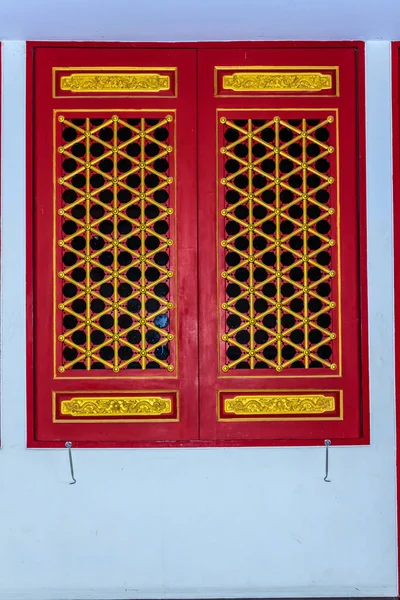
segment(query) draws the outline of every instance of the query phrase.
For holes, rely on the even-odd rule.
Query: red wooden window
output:
[[[362,60],[356,48],[326,48],[304,48],[203,50],[199,57],[199,160],[201,211],[207,218],[199,219],[200,261],[199,275],[201,360],[200,375],[201,436],[205,439],[287,440],[335,438],[358,439],[368,434],[362,421],[362,394],[367,392],[365,354],[362,362],[361,313],[364,320],[365,261],[363,233],[363,187],[360,154],[363,150],[362,109],[357,103],[357,95],[362,93]]]
[[[69,439],[81,445],[228,444],[319,443],[325,438],[350,442],[367,441],[366,390],[365,340],[361,336],[365,321],[363,211],[363,121],[362,46],[296,48],[292,46],[224,44],[215,47],[169,46],[147,47],[34,44],[30,47],[29,86],[32,90],[30,161],[33,167],[32,188],[28,193],[28,224],[32,237],[28,246],[28,307],[30,442],[33,446],[59,444]]]
[[[197,305],[196,254],[196,117],[195,76],[196,54],[194,50],[175,50],[67,48],[35,48],[33,65],[33,210],[31,214],[33,230],[32,250],[28,251],[32,277],[33,329],[33,355],[32,390],[35,406],[34,439],[46,443],[69,438],[78,442],[105,442],[189,440],[197,437]],[[178,93],[178,76],[185,84]]]

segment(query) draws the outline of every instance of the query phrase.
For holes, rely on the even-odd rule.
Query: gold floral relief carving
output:
[[[335,410],[335,397],[320,395],[312,395],[254,396],[235,396],[234,398],[224,399],[224,409],[226,413],[231,413],[237,415],[264,415],[287,414],[320,414]]]
[[[146,396],[144,397],[99,397],[73,398],[69,400],[63,400],[61,403],[61,414],[75,416],[141,416],[155,416],[172,413],[172,403],[171,399],[159,397]]]
[[[61,77],[61,90],[75,92],[156,92],[170,90],[170,79],[169,75],[160,75],[156,73],[114,73],[77,73]]]
[[[289,92],[318,91],[327,90],[332,88],[332,79],[331,75],[314,72],[269,72],[236,72],[230,75],[223,75],[223,89],[237,91],[280,91]]]

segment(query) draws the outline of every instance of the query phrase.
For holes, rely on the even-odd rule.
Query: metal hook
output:
[[[72,485],[76,483],[76,480],[74,474],[74,470],[72,456],[72,452],[71,450],[72,446],[72,442],[68,441],[65,443],[65,447],[68,449],[69,457],[70,468],[71,474],[72,482],[70,482],[70,485]]]
[[[331,445],[331,440],[327,439],[326,439],[324,443],[326,448],[326,452],[325,469],[325,474],[324,481],[326,482],[330,482],[332,481],[328,479],[329,465],[329,448]]]

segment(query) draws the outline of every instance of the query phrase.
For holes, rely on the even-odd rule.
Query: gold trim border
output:
[[[216,198],[215,202],[216,214],[216,268],[217,301],[216,305],[218,318],[217,324],[218,372],[217,379],[227,379],[240,377],[240,379],[253,380],[262,379],[267,380],[273,377],[281,379],[294,379],[309,378],[310,374],[285,375],[284,372],[267,375],[256,375],[246,376],[242,370],[237,371],[237,375],[231,373],[226,375],[221,372],[221,346],[220,342],[221,338],[220,319],[220,306],[219,247],[219,186],[220,184],[218,176],[220,155],[218,141],[219,113],[224,112],[267,112],[280,111],[285,112],[289,111],[293,112],[298,111],[333,112],[335,115],[336,151],[336,172],[337,194],[336,220],[337,224],[337,271],[338,285],[337,290],[338,296],[337,300],[338,320],[338,352],[339,360],[337,361],[338,369],[333,373],[325,375],[313,374],[313,379],[340,378],[342,375],[342,336],[341,261],[341,231],[340,224],[341,220],[340,207],[340,163],[339,120],[339,108],[326,107],[322,108],[292,108],[288,107],[278,108],[273,107],[269,108],[259,108],[255,107],[239,108],[216,108],[216,136],[215,140],[216,148]]]
[[[66,99],[87,98],[122,98],[127,97],[132,98],[132,95],[138,94],[137,98],[178,98],[178,67],[167,67],[159,66],[155,67],[147,66],[134,67],[130,66],[122,67],[113,66],[103,67],[91,67],[87,66],[83,67],[71,66],[73,67],[52,67],[52,98],[57,99],[62,98]],[[147,72],[168,72],[174,74],[174,85],[172,90],[172,94],[162,94],[151,92],[148,94],[134,90],[126,93],[118,92],[114,94],[111,92],[104,95],[98,95],[92,92],[90,96],[83,94],[62,94],[57,92],[57,81],[56,79],[57,73],[66,71],[76,72],[86,72],[114,74],[118,74],[118,72],[124,72],[133,74],[140,72],[144,73]],[[168,89],[171,89],[171,77],[170,80],[170,85]],[[60,84],[60,92],[62,90]]]
[[[124,423],[161,423],[180,422],[180,394],[179,390],[142,390],[138,391],[141,395],[136,398],[143,398],[144,395],[153,397],[163,394],[175,395],[176,401],[176,417],[172,418],[140,418],[136,417],[128,418],[109,419],[95,418],[79,418],[63,419],[57,418],[57,399],[62,396],[77,394],[82,398],[86,392],[82,390],[56,391],[52,391],[52,423],[111,423],[115,424]],[[128,392],[118,391],[114,390],[96,390],[96,394],[115,394],[114,398],[117,399],[123,398],[126,392],[126,397],[131,397]],[[168,399],[171,401],[171,412],[173,409],[173,397]],[[93,393],[90,392],[90,398],[93,398]],[[61,400],[61,404],[65,402],[69,400]]]
[[[281,390],[265,390],[253,389],[239,390],[217,390],[217,401],[216,410],[218,422],[257,422],[310,421],[342,421],[344,417],[343,402],[343,390],[334,389],[322,390],[317,390],[313,389],[307,390],[289,390],[285,389]],[[326,394],[339,394],[339,416],[317,417],[314,418],[309,416],[316,413],[307,413],[307,416],[291,417],[253,417],[233,416],[231,417],[221,416],[221,394],[235,394],[241,397],[251,397],[251,393],[256,395],[253,397],[273,397],[277,396],[282,397],[287,394],[287,397],[297,397],[301,396],[308,397],[317,395],[320,397]],[[231,400],[234,398],[225,398],[224,405],[226,400]]]
[[[63,113],[78,112],[90,113],[109,112],[113,114],[120,112],[131,113],[170,113],[174,115],[174,184],[174,204],[176,210],[177,205],[177,113],[177,109],[171,108],[133,109],[120,108],[110,109],[88,109],[53,109],[53,232],[53,241],[52,245],[53,257],[53,367],[53,380],[80,380],[95,381],[116,380],[116,378],[142,381],[165,380],[176,380],[179,376],[179,362],[178,335],[175,336],[175,369],[172,374],[154,375],[146,377],[138,375],[131,375],[123,377],[118,374],[112,376],[104,375],[103,377],[81,376],[58,375],[57,364],[57,284],[58,280],[56,268],[57,264],[56,245],[57,235],[57,160],[58,154],[56,140],[57,115]],[[178,299],[178,276],[176,276],[174,289],[175,307],[175,331],[178,332],[179,324]],[[174,270],[177,275],[178,255],[178,241],[174,245]],[[174,224],[175,240],[177,240],[177,209],[174,213]]]
[[[303,98],[321,96],[325,98],[340,97],[339,76],[339,66],[332,66],[328,65],[318,66],[289,66],[285,65],[279,66],[260,65],[256,66],[227,66],[214,66],[214,96],[227,98],[238,97],[259,97],[267,94],[273,97],[286,97],[299,94]],[[301,91],[287,91],[281,90],[277,93],[272,90],[268,91],[260,90],[258,94],[246,93],[218,93],[218,76],[219,72],[228,71],[230,76],[232,71],[259,71],[264,73],[269,72],[280,71],[286,74],[291,71],[304,71],[308,73],[313,73],[317,74],[321,71],[333,71],[335,74],[335,89],[333,94],[321,94],[317,91],[311,94],[306,94]]]

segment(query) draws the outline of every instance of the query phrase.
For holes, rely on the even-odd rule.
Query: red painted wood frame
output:
[[[199,217],[200,378],[201,439],[302,440],[323,442],[327,437],[335,443],[368,443],[368,422],[366,416],[368,392],[367,359],[365,234],[363,45],[335,49],[328,47],[315,48],[238,48],[200,51],[198,69],[199,92]]]
[[[125,49],[107,48],[69,48],[35,48],[31,60],[33,129],[32,152],[34,178],[28,219],[34,235],[28,246],[29,296],[29,341],[32,345],[31,390],[35,407],[34,440],[47,443],[62,441],[108,443],[191,440],[198,435],[197,315],[196,242],[196,53],[192,50]],[[178,91],[178,76],[184,83]]]
[[[284,43],[264,43],[178,44],[123,44],[79,43],[75,44],[61,43],[35,43],[28,43],[28,73],[27,77],[28,101],[27,115],[28,131],[28,141],[27,145],[28,165],[27,217],[28,229],[27,251],[28,263],[27,275],[28,281],[28,319],[27,323],[28,337],[28,446],[43,446],[62,445],[66,438],[70,438],[79,446],[141,446],[166,445],[170,446],[211,445],[260,445],[305,444],[310,445],[322,443],[324,438],[328,436],[343,443],[368,443],[368,388],[366,334],[365,230],[364,155],[364,71],[363,44],[359,43]],[[199,118],[202,126],[198,152],[199,207],[198,225],[201,237],[199,258],[200,262],[200,321],[207,329],[203,330],[201,338],[201,355],[200,359],[202,371],[201,385],[202,393],[201,419],[202,424],[200,437],[197,420],[196,377],[191,377],[191,373],[195,373],[195,366],[185,371],[184,378],[180,369],[181,386],[186,386],[186,392],[192,390],[193,394],[181,394],[181,422],[177,423],[162,423],[106,424],[92,423],[80,424],[52,423],[51,406],[48,397],[38,396],[36,387],[38,381],[36,360],[35,332],[37,312],[36,297],[38,283],[31,259],[35,257],[36,243],[44,245],[33,236],[34,231],[33,226],[37,217],[36,207],[38,183],[36,171],[32,170],[33,158],[38,156],[36,146],[38,142],[33,133],[38,116],[37,111],[41,116],[41,138],[47,137],[47,147],[43,141],[38,174],[41,178],[40,192],[42,197],[45,189],[52,204],[52,183],[48,180],[48,172],[51,156],[49,139],[51,139],[50,124],[51,117],[45,114],[45,105],[51,111],[60,105],[64,110],[63,100],[77,109],[98,107],[98,99],[91,102],[87,97],[71,100],[71,91],[67,90],[63,95],[70,95],[68,99],[50,98],[49,82],[40,81],[40,107],[37,106],[38,73],[36,64],[37,58],[42,51],[49,56],[57,52],[69,58],[57,63],[51,58],[45,60],[47,71],[55,66],[83,66],[85,62],[83,58],[88,53],[93,57],[86,64],[91,67],[100,66],[129,66],[133,63],[138,65],[138,57],[136,53],[139,49],[146,58],[139,65],[148,67],[153,65],[168,67],[178,60],[177,51],[185,50],[186,58],[197,50],[200,67],[205,73],[199,79],[198,90],[199,104],[207,103],[199,112]],[[349,320],[359,319],[361,330],[356,332],[357,340],[357,357],[352,362],[357,381],[356,388],[357,397],[352,400],[344,399],[345,421],[325,423],[321,422],[304,423],[291,421],[287,419],[274,421],[263,420],[257,423],[232,422],[217,421],[217,390],[222,401],[230,399],[223,396],[225,390],[249,391],[245,384],[237,387],[238,378],[234,378],[234,386],[217,386],[216,381],[217,369],[217,337],[216,322],[217,314],[210,309],[212,297],[212,306],[216,307],[216,286],[217,288],[215,221],[216,200],[215,187],[216,177],[215,162],[216,158],[215,121],[217,107],[215,103],[218,96],[213,97],[214,85],[216,92],[223,84],[221,77],[234,75],[233,71],[221,72],[214,78],[214,66],[230,66],[238,64],[242,67],[247,65],[252,66],[258,63],[245,58],[243,54],[244,46],[247,52],[252,51],[250,56],[268,57],[263,64],[284,65],[313,65],[316,49],[320,59],[319,64],[340,66],[340,86],[348,84],[347,91],[342,88],[339,97],[331,97],[324,89],[316,98],[300,97],[305,93],[299,92],[296,103],[285,101],[277,93],[267,100],[263,95],[261,105],[258,98],[249,102],[250,98],[242,97],[242,105],[235,96],[234,91],[228,89],[223,104],[217,108],[233,108],[240,113],[240,109],[246,108],[280,109],[289,107],[310,109],[314,111],[326,107],[339,109],[344,116],[339,118],[341,129],[350,120],[348,114],[351,113],[355,123],[347,129],[351,133],[354,155],[348,150],[346,154],[352,167],[346,167],[341,149],[341,166],[342,188],[344,175],[346,182],[357,159],[358,178],[356,182],[354,171],[345,192],[352,186],[353,192],[351,206],[359,212],[360,221],[358,231],[353,227],[354,236],[359,240],[358,252],[351,256],[353,268],[358,271],[359,288],[353,297],[354,289],[346,285],[346,295],[351,299],[347,306],[353,306],[342,314]],[[106,98],[102,99],[102,106],[114,115],[114,107],[126,109],[137,107],[175,107],[182,101],[181,109],[182,117],[176,121],[182,130],[190,131],[191,142],[177,139],[178,156],[183,154],[178,145],[186,149],[187,162],[180,164],[184,169],[184,181],[179,181],[179,157],[178,161],[178,194],[177,198],[179,215],[179,193],[189,192],[190,197],[195,198],[194,185],[196,174],[192,169],[194,161],[189,157],[193,155],[194,125],[196,119],[191,112],[196,103],[190,100],[190,95],[195,89],[196,82],[189,75],[190,58],[182,59],[179,68],[179,83],[191,81],[192,92],[184,91],[188,105],[184,107],[182,98],[174,99],[146,99],[146,103],[136,98],[111,100]],[[86,392],[93,389],[97,392],[114,389],[120,394],[128,391],[131,397],[136,395],[131,390],[147,390],[140,378],[122,380],[119,372],[110,380],[114,388],[106,388],[85,378],[83,387]],[[186,249],[193,248],[195,241],[196,221],[191,210],[192,206],[185,203],[186,218],[182,210],[178,226],[179,232],[178,241],[184,246],[182,236],[186,236]],[[258,380],[257,389],[266,395],[269,390],[291,390],[298,396],[300,392],[300,385],[295,386],[295,380],[290,384],[281,385],[285,378],[279,375],[272,379],[268,378]],[[187,251],[183,263],[179,262],[178,275],[178,287],[180,278],[194,271],[195,251],[192,262]],[[194,314],[195,306],[190,304],[184,307],[189,314],[186,322],[193,326],[189,327],[192,352],[194,346],[193,341],[196,337],[196,323],[189,317]],[[187,337],[186,351],[183,346],[185,342],[178,340],[180,357],[185,351],[185,358],[191,357],[190,364],[197,361],[190,353],[190,344]],[[53,382],[49,375],[49,367],[43,367],[40,374],[44,382],[47,376],[47,393],[52,389]],[[155,380],[147,391],[166,390],[174,389],[164,385],[168,377],[163,380],[163,386],[158,385]],[[307,381],[300,378],[302,390],[309,394],[311,388],[310,377]],[[47,314],[52,311],[51,300],[44,298],[44,304],[41,297],[41,310],[43,317],[43,306],[47,307]],[[185,301],[187,305],[189,281],[193,286],[194,296],[196,296],[193,282],[186,276],[185,287]],[[332,84],[338,91],[337,71],[327,73],[331,78]],[[135,57],[133,61],[122,56],[135,48]],[[334,389],[339,390],[339,386],[329,388],[330,395],[337,401],[341,395],[335,395]],[[311,111],[303,118],[316,119],[317,115]],[[257,120],[260,115],[253,112],[246,117]],[[173,50],[175,62],[168,62],[168,56]],[[301,49],[305,63],[295,56]],[[356,150],[353,133],[356,128],[358,146]],[[57,74],[54,85],[56,90],[60,80],[61,76]],[[48,356],[52,351],[51,341],[47,341]],[[236,57],[239,63],[235,63],[233,49],[238,51]],[[60,391],[66,391],[62,378]],[[182,233],[185,223],[190,232]],[[51,320],[47,316],[48,329],[51,329]],[[215,58],[214,63],[210,55],[211,47]],[[192,63],[191,76],[196,72]],[[292,121],[298,115],[293,110]],[[52,276],[47,274],[47,286]],[[40,208],[47,208],[47,216],[50,210],[49,204],[45,207]],[[73,113],[76,119],[83,115]],[[49,243],[49,235],[47,231],[47,247]],[[227,116],[237,117],[233,112]],[[66,76],[71,75],[71,71],[66,71]],[[191,384],[186,381],[188,376],[191,380]],[[118,60],[114,59],[118,50]],[[360,356],[362,348],[363,362]],[[183,317],[180,326],[185,322]],[[361,371],[358,377],[357,368]],[[328,391],[326,384],[323,389]],[[187,402],[182,400],[185,395]],[[363,391],[361,395],[361,380]],[[35,203],[31,204],[34,196]],[[42,135],[47,130],[46,136]],[[41,231],[41,236],[46,234]],[[268,116],[267,110],[264,116]]]
[[[400,251],[398,245],[398,240],[400,236],[400,212],[399,208],[400,202],[400,42],[392,42],[392,87],[393,149],[393,191],[394,249],[394,299],[395,327],[397,331],[399,326],[400,310],[400,288],[399,284],[400,278]],[[398,400],[400,396],[400,342],[397,335],[395,335],[395,360],[396,412],[396,438],[397,442],[396,446],[397,460],[397,505],[398,509],[397,514],[400,515],[400,479],[399,475],[400,455],[400,404]],[[398,544],[400,544],[400,531],[398,526]],[[398,571],[400,578],[400,561]]]

